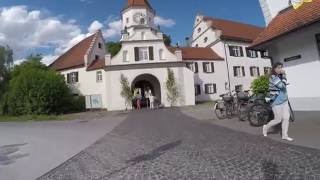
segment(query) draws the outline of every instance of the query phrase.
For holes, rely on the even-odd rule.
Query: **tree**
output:
[[[171,36],[164,34],[163,33],[164,44],[167,46],[171,46],[172,40],[171,41]]]
[[[268,93],[269,87],[269,77],[267,76],[261,76],[259,77],[252,82],[251,87],[252,90],[254,94],[262,94],[266,95]]]
[[[122,74],[121,75],[120,80],[121,86],[121,90],[122,88],[120,95],[125,99],[125,103],[126,109],[126,111],[128,106],[130,107],[132,106],[132,102],[134,97],[131,87],[130,87],[128,79]]]
[[[9,72],[13,64],[13,52],[8,46],[6,47],[0,46],[0,114],[3,114],[6,106],[4,102],[5,102],[5,95],[4,95],[8,87],[10,76]]]
[[[122,46],[120,42],[109,42],[107,43],[106,44],[106,50],[110,53],[112,57],[116,55],[121,49]]]
[[[167,70],[167,74],[168,74],[166,82],[167,94],[167,99],[170,103],[171,107],[174,106],[179,97],[179,91],[178,86],[176,82],[175,75],[174,77],[174,72],[168,68]]]

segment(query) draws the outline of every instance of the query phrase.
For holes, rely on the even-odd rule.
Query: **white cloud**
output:
[[[108,39],[109,38],[119,37],[121,33],[122,27],[122,21],[120,20],[114,20],[112,21],[107,24],[107,28],[103,30],[103,36]]]
[[[103,23],[102,25],[99,21],[96,20],[92,22],[88,29],[89,33],[93,33],[102,28],[103,27]]]
[[[173,19],[160,17],[161,16],[156,16],[154,20],[156,25],[158,25],[166,27],[171,27],[175,25],[176,23]]]

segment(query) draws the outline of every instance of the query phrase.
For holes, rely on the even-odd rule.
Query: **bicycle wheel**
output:
[[[244,104],[240,104],[238,107],[238,118],[240,121],[244,121],[248,120],[248,118],[249,114],[248,116],[247,106]]]
[[[248,119],[251,126],[258,127],[262,126],[267,123],[270,119],[270,112],[268,107],[264,105],[258,104],[254,105],[253,105],[249,111],[248,115],[249,113]]]
[[[223,101],[220,101],[216,103],[214,107],[215,113],[217,118],[220,119],[225,119],[227,117],[226,108]]]

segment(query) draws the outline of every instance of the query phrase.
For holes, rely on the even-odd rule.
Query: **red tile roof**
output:
[[[210,48],[204,48],[186,47],[178,47],[180,48],[174,47],[168,47],[169,50],[173,53],[177,50],[181,50],[182,52],[182,59],[185,60],[221,60],[225,60],[221,57],[215,52]]]
[[[154,10],[148,1],[149,0],[128,0],[128,3],[125,9],[131,7],[145,7],[150,9],[154,11]]]
[[[270,22],[268,26],[254,41],[252,46],[255,47],[262,44],[270,41],[274,39],[296,30],[303,27],[307,26],[320,21],[320,0],[313,0],[313,2],[307,3],[300,7],[299,9],[295,10],[291,7],[281,12]]]
[[[254,39],[262,32],[264,28],[256,26],[233,21],[220,19],[209,17],[204,17],[204,21],[206,21],[210,22],[213,29],[217,29],[222,31],[221,38],[221,39],[232,40],[248,42],[252,43]]]
[[[99,69],[103,69],[105,66],[105,60],[103,59],[98,59],[100,60],[95,60],[88,66],[87,71],[90,71]]]
[[[71,48],[57,59],[50,65],[48,66],[51,68],[57,71],[78,67],[82,67],[85,65],[84,58],[84,57],[92,42],[95,36],[95,34],[94,34],[90,36],[81,41],[77,44]]]

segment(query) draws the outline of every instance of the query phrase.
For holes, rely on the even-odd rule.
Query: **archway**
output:
[[[150,89],[152,93],[155,98],[156,103],[161,104],[161,87],[158,78],[153,75],[149,74],[143,74],[138,76],[133,80],[131,85],[132,89],[138,89],[141,94],[142,98],[142,107],[146,107],[147,105],[147,101],[145,97],[145,92]]]

